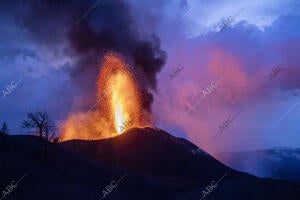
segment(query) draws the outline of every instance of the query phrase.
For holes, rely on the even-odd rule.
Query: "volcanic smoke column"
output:
[[[141,86],[138,82],[137,78],[127,63],[125,63],[121,56],[114,53],[107,53],[104,57],[97,83],[98,87],[97,96],[99,108],[100,116],[104,116],[107,121],[112,122],[110,129],[114,132],[120,134],[124,131],[132,127],[140,127],[151,126],[150,119],[150,113],[142,107],[142,93]]]

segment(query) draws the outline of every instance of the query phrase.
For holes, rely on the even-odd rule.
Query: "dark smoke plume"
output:
[[[12,10],[17,21],[31,21],[28,26],[24,25],[30,34],[32,40],[49,48],[55,50],[58,45],[66,43],[64,51],[67,56],[78,59],[76,63],[71,66],[67,65],[69,69],[64,69],[73,77],[72,81],[80,87],[89,92],[94,92],[99,60],[103,54],[103,52],[112,50],[123,55],[131,63],[133,68],[140,77],[140,81],[146,92],[145,97],[146,107],[150,108],[152,101],[152,95],[148,94],[147,89],[156,89],[157,84],[156,75],[162,68],[165,63],[167,55],[161,48],[159,38],[154,34],[145,35],[140,35],[134,21],[134,14],[125,1],[117,0],[80,0],[36,0],[24,1],[21,0],[17,1],[9,1],[1,5]]]

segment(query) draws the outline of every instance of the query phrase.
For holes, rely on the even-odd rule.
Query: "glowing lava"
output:
[[[150,119],[150,114],[143,107],[141,89],[135,76],[131,68],[126,64],[121,56],[114,53],[109,53],[104,56],[103,61],[100,67],[100,70],[97,82],[97,109],[82,113],[74,113],[62,124],[62,135],[61,140],[80,139],[84,139],[88,140],[95,139],[101,139],[117,135],[133,127],[140,127],[151,126]]]

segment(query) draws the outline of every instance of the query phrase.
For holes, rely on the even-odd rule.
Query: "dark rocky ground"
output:
[[[119,136],[109,139],[94,141],[84,141],[76,140],[59,143],[52,143],[48,145],[48,156],[44,157],[44,143],[34,136],[12,136],[0,135],[0,190],[4,190],[13,180],[17,181],[25,174],[27,175],[19,182],[17,187],[5,199],[55,200],[74,199],[88,199],[92,200],[101,198],[106,187],[113,181],[117,182],[122,176],[124,177],[104,199],[136,200],[195,199],[201,199],[206,186],[213,181],[221,180],[205,199],[222,199],[226,200],[243,199],[247,200],[270,199],[279,199],[300,200],[300,184],[296,183],[260,178],[236,171],[224,165],[191,143],[184,139],[174,137],[160,129],[150,128],[139,129],[134,128]]]

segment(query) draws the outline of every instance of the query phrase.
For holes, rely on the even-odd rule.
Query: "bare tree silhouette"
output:
[[[39,112],[31,113],[31,112],[27,114],[27,119],[22,122],[22,128],[26,128],[31,130],[35,130],[38,129],[39,136],[40,140],[42,140],[44,135],[45,140],[44,141],[44,153],[45,159],[47,156],[49,136],[50,131],[54,130],[54,126],[53,122],[49,119],[49,116],[47,112]]]
[[[43,137],[43,132],[45,136],[48,141],[48,137],[49,131],[54,129],[54,126],[52,122],[49,118],[49,116],[47,112],[34,112],[36,113],[29,112],[27,115],[27,119],[22,122],[22,128],[26,128],[32,130],[34,129],[38,129],[38,131],[40,139],[44,138]]]

